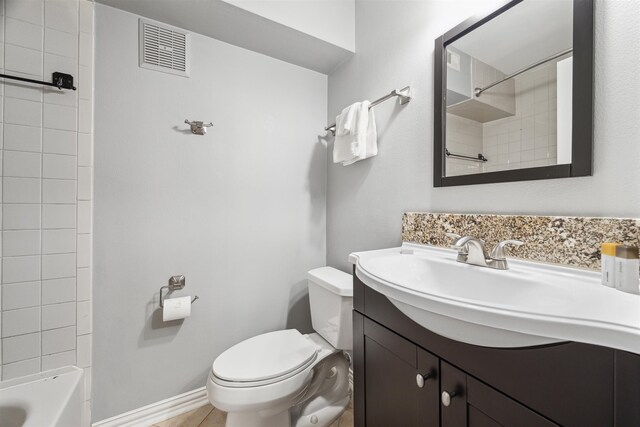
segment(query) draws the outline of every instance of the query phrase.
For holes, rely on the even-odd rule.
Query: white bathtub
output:
[[[16,379],[0,382],[0,426],[5,427],[81,427],[82,421],[82,407],[84,396],[83,371],[76,367],[69,366]]]

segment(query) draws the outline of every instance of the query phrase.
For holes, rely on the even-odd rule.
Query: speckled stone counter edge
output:
[[[525,242],[521,247],[508,247],[509,256],[534,261],[568,265],[595,270],[600,270],[600,247],[602,242],[613,242],[630,245],[640,246],[640,219],[582,217],[470,214],[432,213],[418,213],[408,212],[403,215],[402,235],[403,241],[446,247],[450,245],[451,241],[444,233],[449,232],[477,237],[485,240],[488,248],[503,240],[516,239]]]

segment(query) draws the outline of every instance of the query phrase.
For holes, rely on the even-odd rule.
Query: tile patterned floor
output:
[[[207,405],[162,422],[154,424],[149,427],[224,427],[226,419],[226,413],[219,410],[210,405]],[[353,409],[351,403],[340,418],[328,427],[353,427]]]

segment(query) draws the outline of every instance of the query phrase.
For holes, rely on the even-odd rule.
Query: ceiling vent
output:
[[[189,34],[182,31],[176,28],[165,25],[161,26],[156,23],[140,19],[139,24],[139,66],[143,68],[189,77],[189,60],[188,56],[189,52],[190,39]]]

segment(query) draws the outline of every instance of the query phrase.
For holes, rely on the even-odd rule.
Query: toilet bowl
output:
[[[323,267],[309,272],[308,277],[309,292],[313,327],[317,332],[305,335],[294,329],[274,331],[250,338],[235,345],[224,352],[214,361],[207,383],[207,392],[210,402],[217,408],[227,412],[226,427],[326,427],[341,415],[349,403],[348,356],[343,350],[351,349],[352,337],[352,279],[350,275],[329,267]]]

